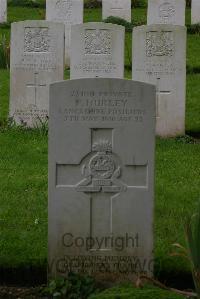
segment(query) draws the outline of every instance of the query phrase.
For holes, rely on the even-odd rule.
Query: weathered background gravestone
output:
[[[11,73],[10,94],[10,116],[14,119],[17,124],[25,124],[28,126],[34,126],[46,120],[48,116],[49,104],[49,84],[53,82],[63,80],[64,72],[64,25],[43,21],[25,21],[23,22],[13,23],[11,30],[11,64],[10,69]]]
[[[148,6],[147,23],[148,25],[155,24],[166,24],[179,25],[184,26],[185,24],[185,8],[186,4],[185,0],[148,0]]]
[[[3,23],[7,22],[7,0],[0,0],[0,23]]]
[[[157,117],[156,130],[157,134],[164,137],[180,135],[185,133],[185,107],[186,71],[186,29],[184,26],[166,25],[152,25],[148,26],[142,26],[134,28],[133,33],[133,80],[136,80],[157,85]]]
[[[84,23],[83,22],[83,0],[46,0],[46,20],[56,22],[60,22],[64,24],[65,24],[65,62],[66,66],[70,66],[70,51],[71,29],[71,25]]]
[[[70,73],[71,79],[86,78],[98,77],[123,78],[124,74],[124,48],[125,28],[122,26],[112,24],[100,23],[88,23],[83,25],[73,25],[71,31],[71,46]]]
[[[110,16],[119,17],[126,20],[126,21],[131,22],[131,0],[102,0],[102,18],[105,19],[109,17]]]
[[[194,24],[200,23],[200,1],[198,0],[192,0],[191,7],[191,23]]]
[[[96,78],[73,80],[56,83],[50,86],[49,154],[49,276],[65,275],[70,271],[87,273],[103,279],[120,279],[120,274],[125,277],[134,275],[143,270],[150,274],[153,269],[153,219],[154,185],[155,108],[156,94],[155,86],[130,80]]]

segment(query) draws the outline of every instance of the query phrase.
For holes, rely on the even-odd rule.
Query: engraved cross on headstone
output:
[[[92,129],[91,151],[84,159],[83,157],[81,164],[72,164],[65,165],[61,164],[57,164],[56,170],[57,176],[57,187],[73,188],[78,193],[82,192],[88,195],[90,202],[90,237],[94,237],[103,238],[112,236],[112,204],[113,198],[123,192],[125,192],[130,188],[141,188],[146,184],[147,170],[147,165],[135,165],[136,163],[132,163],[124,165],[123,166],[118,156],[113,152],[114,144],[113,129]],[[126,178],[126,173],[133,174],[139,171],[139,177],[146,177],[140,185],[134,186],[134,181],[132,186],[123,181],[123,177]],[[77,181],[76,185],[72,185],[68,180],[70,180],[69,171],[73,172],[74,175],[77,170],[79,176],[82,168],[82,180]],[[111,248],[101,248],[101,250],[111,250]],[[91,250],[98,250],[95,248],[91,248]],[[98,132],[93,135],[93,131]],[[106,139],[102,139],[104,135]],[[144,176],[140,174],[144,173]]]
[[[170,95],[171,93],[172,92],[168,90],[164,90],[164,89],[160,87],[161,83],[161,78],[157,78],[156,87],[156,117],[159,118],[160,116],[160,103],[162,95]]]
[[[34,72],[34,82],[32,83],[30,83],[26,85],[28,89],[29,88],[34,88],[34,101],[33,101],[35,106],[37,106],[38,94],[38,88],[43,87],[47,86],[46,85],[46,84],[39,83],[38,80],[38,75],[40,75],[36,72],[35,74]]]

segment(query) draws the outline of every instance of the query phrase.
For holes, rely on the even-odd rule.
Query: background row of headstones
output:
[[[39,121],[43,122],[48,118],[49,84],[64,79],[64,25],[52,22],[42,21],[26,21],[12,24],[11,41],[11,86],[10,115],[16,123],[34,126]],[[133,80],[150,83],[157,86],[157,134],[161,136],[171,136],[185,134],[185,96],[186,74],[186,30],[185,26],[169,25],[150,25],[133,28]],[[71,39],[71,79],[100,77],[109,78],[124,78],[124,46],[125,30],[123,26],[103,23],[87,23],[72,26]]]
[[[135,256],[152,264],[153,238],[154,166],[155,136],[155,115],[157,133],[162,136],[184,134],[185,104],[186,44],[186,27],[177,25],[161,24],[136,27],[133,31],[133,81],[116,79],[123,78],[124,64],[124,43],[125,31],[122,26],[102,23],[76,24],[67,30],[71,39],[71,78],[87,78],[83,80],[71,80],[52,84],[50,88],[49,189],[49,262],[51,275],[57,275],[67,268],[67,257],[76,257],[95,258],[96,247],[92,245],[89,252],[85,249],[74,246],[66,249],[64,236],[67,228],[75,236],[101,238],[112,235],[115,239],[120,235],[139,233],[140,247],[134,249]],[[66,26],[60,23],[45,21],[26,21],[12,24],[11,37],[11,90],[10,115],[16,121],[33,127],[35,121],[45,122],[49,115],[49,83],[63,80]],[[119,259],[119,254],[115,249],[109,250],[103,247],[99,253],[99,259],[95,264],[104,264],[104,257],[115,255]],[[133,258],[133,248],[125,248],[121,254]],[[157,103],[155,103],[155,86],[157,86]],[[146,271],[150,273],[150,269],[145,267]],[[93,77],[104,77],[98,80]]]
[[[164,24],[185,25],[185,10],[186,0],[148,0],[147,26],[148,25],[157,23]],[[65,23],[67,31],[68,32],[69,25],[83,23],[83,10],[84,0],[61,0],[57,1],[53,0],[46,0],[46,20],[53,21],[57,21]],[[110,16],[114,16],[122,18],[131,23],[131,0],[102,0],[102,18],[105,19]],[[192,0],[191,11],[191,23],[195,24],[200,22],[200,0]],[[7,0],[0,0],[0,23],[7,22]]]

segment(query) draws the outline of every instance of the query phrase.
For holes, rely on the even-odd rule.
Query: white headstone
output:
[[[3,23],[7,22],[7,0],[0,0],[0,23]]]
[[[102,0],[102,18],[105,19],[109,17],[110,16],[119,17],[126,20],[126,21],[131,22],[131,0]]]
[[[185,11],[186,1],[184,0],[148,0],[148,6],[147,23],[148,25],[155,24],[166,24],[179,25],[184,26],[185,24]]]
[[[70,64],[70,51],[71,29],[71,25],[84,23],[83,22],[83,0],[46,0],[46,20],[56,22],[60,22],[64,24],[65,24],[65,63],[68,67]]]
[[[148,84],[121,79],[95,78],[72,80],[52,84],[50,88],[49,154],[49,274],[51,278],[60,275],[67,275],[68,271],[86,273],[109,280],[109,278],[133,277],[143,270],[152,275],[153,261],[153,224],[154,178],[155,114],[156,91],[154,86]]]
[[[64,72],[64,25],[43,21],[25,21],[23,22],[13,23],[11,30],[11,64],[10,69],[11,73],[10,98],[10,116],[14,119],[17,124],[24,124],[28,126],[34,126],[47,120],[49,107],[49,84],[53,82],[63,80]]]
[[[186,78],[186,29],[184,26],[166,25],[152,25],[148,26],[142,26],[134,28],[133,33],[133,80],[136,80],[157,85],[157,119],[156,130],[157,134],[164,137],[180,135],[185,133],[185,100]]]
[[[200,0],[192,0],[191,5],[191,23],[194,24],[200,23]]]
[[[122,26],[112,24],[100,23],[89,23],[82,25],[73,25],[71,32],[71,48],[70,71],[71,79],[86,78],[100,77],[119,78],[123,78],[124,74],[124,48],[125,28]]]

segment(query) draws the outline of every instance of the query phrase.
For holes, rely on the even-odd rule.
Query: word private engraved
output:
[[[175,7],[171,4],[167,2],[163,3],[163,4],[159,6],[159,15],[163,20],[167,20],[171,18],[175,15]]]
[[[111,39],[112,34],[111,34],[110,30],[104,29],[86,29],[85,32],[85,54],[100,54],[109,55],[111,54],[112,42],[112,37]]]
[[[170,57],[173,56],[174,52],[174,47],[175,49],[174,43],[174,39],[173,32],[167,31],[160,31],[162,32],[155,31],[151,31],[146,33],[146,55],[147,57],[162,56],[166,56]]]
[[[24,33],[24,51],[27,52],[49,52],[50,46],[50,42],[49,29],[45,27],[26,27]]]
[[[112,151],[112,144],[105,140],[101,140],[98,142],[93,144],[92,149],[94,153],[90,159],[88,164],[84,164],[82,169],[83,174],[85,177],[76,187],[77,192],[84,192],[89,193],[95,192],[118,193],[126,190],[126,185],[119,181],[119,177],[121,176],[121,169],[119,165],[116,157]]]

